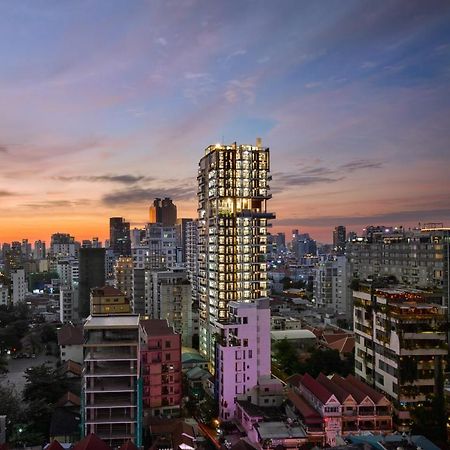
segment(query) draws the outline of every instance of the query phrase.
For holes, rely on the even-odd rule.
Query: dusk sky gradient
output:
[[[182,217],[196,217],[196,178],[198,162],[208,145],[218,142],[254,143],[258,135],[271,150],[272,195],[269,209],[277,214],[272,231],[288,231],[296,227],[323,242],[330,242],[332,227],[342,224],[358,232],[368,224],[415,226],[419,222],[450,222],[450,1],[354,1],[216,1],[61,0],[0,1],[0,242],[29,238],[48,240],[52,232],[68,232],[80,239],[108,236],[108,217],[123,216],[139,227],[148,219],[148,207],[154,197],[172,196]]]

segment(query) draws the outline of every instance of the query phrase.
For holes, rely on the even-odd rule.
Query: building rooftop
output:
[[[183,347],[182,350],[182,355],[181,359],[183,364],[194,363],[199,362],[197,363],[207,362],[207,361],[199,352],[194,349],[186,348],[188,347]]]
[[[312,331],[305,329],[300,329],[296,330],[275,330],[271,331],[271,337],[273,340],[294,339],[316,339],[315,335]]]
[[[61,347],[61,345],[83,345],[83,328],[80,324],[80,326],[67,325],[63,325],[57,332],[58,343]]]
[[[317,381],[310,375],[306,372],[301,379],[301,384],[305,387],[317,398],[324,404],[334,395],[330,391]]]
[[[174,335],[176,334],[172,327],[168,325],[167,320],[163,319],[147,319],[145,320],[140,320],[140,325],[145,331],[148,336]]]
[[[91,292],[92,296],[97,297],[101,296],[104,297],[115,297],[126,296],[123,292],[116,288],[111,286],[103,286],[105,287],[91,289]]]
[[[139,315],[131,314],[116,314],[112,315],[96,315],[94,316],[90,315],[87,319],[84,325],[84,329],[109,328],[138,328],[139,324]]]
[[[258,429],[258,433],[261,439],[285,439],[306,438],[306,433],[304,429],[299,425],[290,425],[281,421],[276,422],[260,422],[254,426]]]
[[[322,422],[322,418],[318,412],[299,394],[290,389],[287,394],[288,398],[303,417],[307,422]]]
[[[254,404],[249,401],[245,400],[237,400],[237,404],[250,416],[257,417],[261,417],[265,420],[278,420],[286,414],[283,409],[279,407],[273,406],[259,406]]]
[[[97,436],[92,433],[85,437],[79,442],[75,446],[72,450],[111,450],[111,448],[102,440]]]

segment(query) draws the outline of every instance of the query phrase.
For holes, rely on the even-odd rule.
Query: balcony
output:
[[[114,392],[135,392],[135,387],[131,386],[131,383],[127,383],[125,380],[121,381],[113,381],[109,380],[105,381],[99,380],[92,384],[95,384],[92,386],[86,387],[85,391],[87,394],[91,393]]]
[[[84,375],[87,377],[103,377],[126,376],[136,376],[137,372],[136,368],[126,367],[120,367],[113,366],[109,367],[94,367],[92,370],[90,369],[85,370]]]
[[[87,353],[85,361],[136,361],[137,357],[135,352],[116,350],[118,351],[91,351]]]
[[[97,417],[93,419],[89,418],[86,418],[85,423],[88,424],[100,424],[121,423],[136,423],[136,418],[131,418],[130,415],[115,415],[111,417],[105,415],[105,416]]]
[[[366,416],[364,417],[371,416],[375,416],[376,414],[374,409],[372,408],[368,409],[364,409],[360,408],[358,411],[358,415],[361,416]]]
[[[114,395],[113,397],[108,394],[107,398],[101,394],[96,394],[94,397],[94,401],[90,403],[85,405],[86,409],[91,409],[114,408],[125,408],[123,407],[132,408],[136,408],[136,405],[131,404],[134,400],[134,393],[131,393],[131,395]]]

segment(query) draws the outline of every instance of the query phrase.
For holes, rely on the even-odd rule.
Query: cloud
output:
[[[287,190],[299,186],[305,186],[315,184],[323,184],[334,183],[342,180],[346,177],[329,177],[317,175],[316,176],[312,175],[287,173],[274,173],[273,175],[275,179],[272,189],[273,192],[279,192],[283,190]]]
[[[278,192],[291,189],[297,186],[306,186],[316,184],[326,184],[338,182],[347,178],[348,173],[352,173],[360,170],[373,169],[378,169],[383,167],[383,162],[366,159],[360,159],[345,163],[335,168],[331,168],[324,166],[301,166],[298,172],[277,172],[273,173],[274,180],[272,192]]]
[[[230,59],[238,56],[242,56],[247,54],[247,51],[244,49],[239,49],[229,54],[225,59],[225,61],[231,60]]]
[[[16,195],[15,193],[8,191],[4,190],[0,190],[0,197],[7,197]]]
[[[68,200],[52,200],[40,202],[24,204],[20,206],[28,208],[36,209],[59,208],[72,208],[86,205],[91,203],[91,200],[87,199],[81,199],[79,200],[70,201]]]
[[[8,153],[8,147],[4,146],[5,145],[0,145],[0,153]]]
[[[401,225],[405,223],[415,223],[431,221],[441,222],[450,219],[450,209],[446,208],[442,209],[431,209],[423,208],[425,209],[403,210],[387,212],[383,212],[371,215],[363,215],[359,216],[355,214],[350,216],[338,216],[340,215],[309,217],[305,218],[299,217],[294,217],[279,219],[276,220],[276,226],[308,226],[331,227],[337,224],[343,224],[347,226],[365,226],[373,224],[396,225]]]
[[[175,186],[171,188],[138,188],[138,187],[117,191],[104,195],[102,199],[103,204],[107,206],[142,203],[144,202],[149,203],[155,198],[169,197],[175,200],[185,200],[194,198],[196,194],[196,188],[192,186],[188,185],[186,186]]]
[[[366,169],[378,169],[383,167],[383,163],[379,161],[374,161],[363,159],[359,160],[357,160],[344,164],[339,167],[339,170],[344,171],[354,172],[354,171]]]
[[[250,77],[240,80],[234,79],[229,82],[226,90],[224,95],[226,99],[229,103],[235,103],[239,101],[245,101],[249,103],[253,103],[255,96],[254,91],[256,87],[256,81],[255,77]]]
[[[75,181],[98,182],[108,182],[126,184],[134,184],[140,182],[151,181],[155,179],[152,177],[138,175],[124,174],[120,175],[110,175],[88,176],[63,176],[55,177],[56,180],[63,181]]]
[[[321,82],[310,82],[306,84],[305,83],[305,88],[309,89],[313,89],[316,88],[321,87],[323,83]]]
[[[367,61],[363,63],[360,66],[361,69],[371,69],[376,67],[378,65],[375,62],[371,61]]]
[[[164,37],[160,37],[156,39],[155,42],[161,46],[167,46],[168,42],[167,41]]]

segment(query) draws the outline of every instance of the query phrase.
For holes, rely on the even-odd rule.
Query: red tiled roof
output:
[[[63,450],[63,448],[57,440],[53,440],[49,446],[48,446],[46,450]]]
[[[311,406],[307,402],[303,397],[292,390],[289,390],[287,395],[289,400],[291,401],[303,417],[306,423],[318,422],[322,422],[322,418],[318,412]]]
[[[83,326],[64,325],[59,329],[57,333],[58,339],[58,345],[79,345],[83,344]]]
[[[351,395],[350,393],[337,384],[335,383],[322,373],[320,373],[316,380],[336,396],[337,399],[342,403],[350,397]]]
[[[332,395],[331,392],[314,379],[312,376],[307,373],[301,378],[301,384],[305,387],[316,397],[324,404],[328,402],[328,401]]]
[[[337,341],[343,339],[344,339],[349,335],[346,333],[324,333],[322,336],[322,338],[325,342],[329,344]]]
[[[163,319],[148,319],[146,320],[140,320],[140,324],[141,326],[149,336],[157,336],[172,335],[176,334],[173,329],[173,328],[169,326],[167,320]]]
[[[340,353],[344,354],[351,353],[353,350],[355,346],[355,341],[354,337],[350,336],[346,336],[345,338],[339,339],[335,341],[325,344],[328,348],[337,350]]]
[[[320,337],[323,335],[324,331],[323,329],[314,327],[310,325],[306,324],[305,324],[303,328],[312,331],[315,335],[316,337]]]
[[[368,385],[354,376],[349,374],[346,378],[349,383],[351,383],[371,398],[374,402],[375,403],[377,403],[383,400],[387,400],[385,396]]]
[[[82,372],[82,366],[78,363],[71,360],[69,360],[65,362],[61,368],[63,372],[63,373],[70,372],[75,374],[79,376],[81,376]]]
[[[79,442],[76,444],[73,450],[111,450],[111,448],[103,441],[98,437],[95,434],[91,433],[85,437]]]
[[[295,375],[292,375],[286,379],[286,383],[294,386],[298,387],[300,380],[301,382],[302,375],[298,374],[293,374]]]
[[[359,403],[361,403],[368,395],[366,394],[355,386],[355,385],[351,383],[347,380],[340,376],[336,374],[334,374],[331,378],[332,381],[351,394],[355,400]]]
[[[81,402],[80,398],[76,395],[69,391],[68,391],[57,401],[56,406],[59,407],[64,407],[67,403],[71,403],[75,406],[80,406]]]

